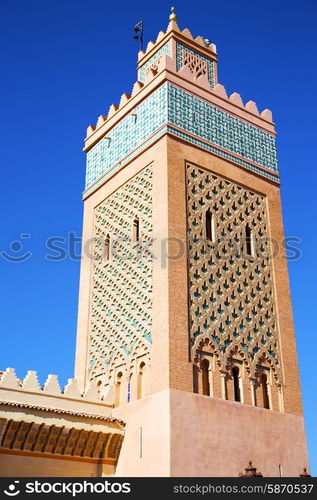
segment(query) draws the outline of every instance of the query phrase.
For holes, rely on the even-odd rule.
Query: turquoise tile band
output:
[[[87,154],[86,187],[84,198],[115,172],[167,131],[191,143],[273,180],[278,180],[278,173],[275,136],[266,132],[170,83],[165,82],[129,114],[108,132],[107,136],[101,139]]]

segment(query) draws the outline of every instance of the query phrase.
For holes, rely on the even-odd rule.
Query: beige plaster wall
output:
[[[114,416],[125,420],[127,423],[125,434],[116,469],[116,476],[121,477],[149,477],[153,476],[158,477],[166,477],[170,476],[170,407],[169,390],[156,393],[144,399],[136,401],[116,409],[113,412]]]
[[[127,421],[125,436],[116,470],[116,476],[144,477],[159,476],[186,477],[236,477],[247,465],[250,459],[265,477],[278,477],[281,469],[282,476],[299,476],[305,466],[309,468],[303,417],[264,409],[230,401],[172,389],[161,392],[114,410],[114,415]],[[140,454],[140,428],[142,428],[142,458]]]
[[[303,417],[273,411],[260,408],[183,391],[170,390],[171,456],[171,476],[187,476],[236,477],[240,471],[244,471],[250,459],[265,477],[279,477],[279,464],[283,476],[299,476],[303,468],[309,467]]]

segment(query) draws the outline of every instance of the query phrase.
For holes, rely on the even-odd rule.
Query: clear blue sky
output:
[[[119,102],[120,94],[131,91],[136,75],[137,44],[132,39],[132,26],[140,20],[144,19],[146,43],[167,26],[170,2],[162,0],[155,7],[149,1],[121,2],[70,0],[0,0],[1,77],[0,81],[2,192],[1,199],[1,229],[0,250],[17,257],[31,251],[33,256],[19,264],[10,262],[0,256],[1,333],[0,368],[15,367],[19,377],[23,377],[28,369],[37,370],[42,383],[48,373],[57,373],[63,385],[73,373],[79,274],[79,261],[67,258],[59,263],[45,260],[47,238],[55,235],[66,237],[70,230],[81,236],[82,214],[81,192],[84,186],[85,156],[82,150],[86,127],[97,120],[98,115],[107,113],[110,104]],[[179,25],[190,29],[195,36],[202,35],[216,43],[219,55],[219,80],[229,92],[238,91],[245,102],[252,98],[260,109],[270,108],[277,123],[279,163],[282,180],[282,196],[286,236],[300,236],[302,257],[289,265],[307,433],[313,474],[317,476],[316,400],[317,372],[313,359],[316,340],[315,311],[316,262],[315,255],[316,233],[316,90],[317,0],[262,1],[246,0],[219,2],[184,0],[175,4]],[[10,244],[15,241],[23,242],[22,250],[17,243],[10,250]],[[21,238],[21,234],[30,234],[31,238]]]

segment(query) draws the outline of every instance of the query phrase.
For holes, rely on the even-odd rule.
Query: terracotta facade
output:
[[[297,476],[308,463],[285,249],[275,142],[275,130],[271,112],[266,109],[260,114],[254,101],[243,104],[240,95],[235,92],[228,98],[225,88],[218,82],[216,46],[199,37],[194,39],[189,30],[180,31],[173,13],[168,26],[138,59],[138,77],[131,94],[122,94],[119,105],[111,104],[108,116],[100,115],[96,125],[88,126],[84,149],[87,153],[87,171],[84,195],[83,245],[81,267],[75,372],[76,382],[71,382],[71,397],[85,406],[87,397],[93,393],[95,409],[109,417],[105,428],[110,426],[115,452],[96,447],[96,457],[83,463],[73,451],[72,464],[64,466],[65,475],[170,476],[236,476],[251,459],[265,476]],[[44,441],[42,448],[22,465],[23,443],[12,454],[4,441],[0,447],[0,461],[4,457],[4,475],[8,475],[14,463],[24,475],[31,475],[33,467],[43,467],[43,475],[61,475],[58,461],[67,458],[52,456]],[[60,394],[56,400],[56,383],[40,389],[32,378],[32,397],[36,403],[28,411],[36,424],[50,425],[49,406],[60,412],[75,405]],[[5,416],[9,405],[23,400],[26,383],[16,380],[10,370],[0,380],[7,397],[0,415],[9,434],[11,420],[23,429],[25,417],[17,407],[9,419]],[[78,433],[94,429],[96,415],[92,414],[78,426]],[[43,392],[51,392],[51,399],[38,408]]]

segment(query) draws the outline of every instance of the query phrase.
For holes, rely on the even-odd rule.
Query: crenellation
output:
[[[270,109],[266,109],[261,112],[261,117],[266,120],[272,122],[273,122],[273,120],[272,111]]]
[[[229,100],[233,102],[236,105],[240,107],[244,107],[244,105],[241,97],[239,93],[235,92],[230,95]]]
[[[63,394],[68,397],[77,398],[81,398],[82,396],[81,392],[80,392],[76,378],[69,378],[68,381],[67,385],[64,387]]]
[[[250,100],[250,101],[247,102],[245,106],[245,109],[254,114],[259,115],[259,112],[257,106],[255,102]]]
[[[138,61],[139,61],[144,57],[145,53],[143,50],[139,50],[138,53]]]
[[[158,35],[156,40],[156,44],[157,44],[165,37],[166,33],[162,30],[161,30]]]
[[[0,381],[0,387],[14,388],[18,388],[21,386],[21,382],[16,375],[15,370],[14,368],[7,368],[2,374]]]
[[[120,107],[116,104],[112,104],[109,109],[108,115],[108,119],[112,117],[116,112],[119,108]]]
[[[101,400],[100,399],[100,395],[98,392],[96,385],[93,381],[90,381],[84,394],[85,399],[91,401]]]
[[[181,31],[182,35],[186,36],[188,39],[193,40],[194,40],[194,39],[189,29],[187,28],[185,28],[185,29]]]
[[[122,95],[120,99],[119,108],[123,107],[129,100],[131,97],[131,95],[127,93],[126,93],[122,94]]]
[[[95,382],[91,382],[84,393],[79,390],[78,383],[76,378],[69,378],[66,386],[62,389],[60,386],[57,375],[49,374],[43,386],[40,385],[36,371],[29,370],[23,380],[17,378],[14,368],[7,368],[2,374],[0,381],[0,390],[13,389],[21,393],[32,393],[49,397],[54,396],[91,401],[101,401]]]
[[[41,389],[38,379],[36,371],[33,371],[29,370],[22,383],[22,389],[26,391],[30,391],[34,392],[42,390]]]
[[[227,93],[225,88],[223,84],[217,83],[213,89],[212,90],[214,93],[221,97],[225,99],[228,99]]]
[[[156,44],[155,42],[151,41],[149,41],[147,45],[146,52],[147,53],[151,51]]]
[[[45,392],[52,394],[58,395],[62,394],[57,375],[51,374],[49,374],[45,382],[42,390]]]
[[[144,86],[144,83],[140,82],[141,81],[136,81],[133,86],[132,92],[132,96],[134,96],[139,93]]]
[[[206,46],[205,39],[200,35],[196,37],[194,41],[203,47],[206,48]]]
[[[101,127],[105,122],[107,120],[107,116],[106,116],[102,114],[98,117],[98,118],[96,126],[94,129]]]
[[[108,116],[100,115],[96,127],[92,126],[88,127],[86,140],[97,141],[103,137],[107,130],[103,125],[108,124],[108,131],[114,124],[112,118],[125,116],[117,113],[129,103],[130,110],[134,105],[135,99],[142,89],[147,88],[148,96],[154,89],[153,79],[157,79],[157,85],[161,85],[170,80],[178,83],[175,77],[181,77],[179,84],[187,89],[187,82],[206,91],[210,95],[206,98],[213,102],[213,96],[221,97],[229,106],[233,104],[248,114],[248,119],[252,122],[255,118],[264,120],[263,127],[269,120],[269,113],[259,114],[255,103],[251,101],[244,106],[239,94],[235,92],[228,98],[225,87],[217,82],[217,61],[214,55],[216,51],[216,45],[199,36],[194,39],[190,31],[186,29],[180,32],[174,19],[171,19],[168,32],[161,31],[158,36],[156,42],[150,41],[147,46],[146,52],[139,51],[138,78],[133,87],[131,95],[126,93],[122,94],[119,105],[111,104]],[[99,134],[93,135],[97,128]],[[144,93],[141,94],[140,99],[144,97]],[[241,111],[232,111],[236,113]]]
[[[96,130],[96,126],[92,125],[90,125],[87,127],[87,131],[86,136],[87,138],[91,136],[94,132]]]

